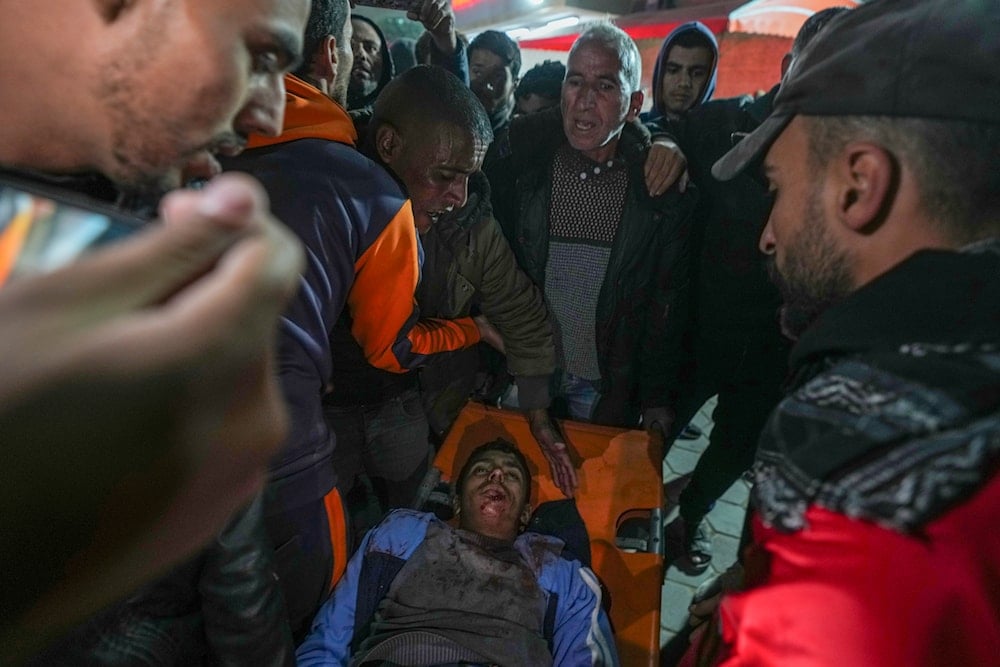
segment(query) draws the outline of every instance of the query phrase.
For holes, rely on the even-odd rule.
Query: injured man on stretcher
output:
[[[529,467],[523,454],[511,443],[498,439],[475,448],[455,482],[454,508],[459,524],[455,529],[432,514],[406,510],[393,511],[365,537],[333,593],[316,616],[310,634],[297,651],[298,665],[403,666],[482,665],[525,666],[556,665],[618,665],[618,659],[608,619],[602,604],[601,586],[593,572],[567,553],[559,538],[525,530],[531,515]]]

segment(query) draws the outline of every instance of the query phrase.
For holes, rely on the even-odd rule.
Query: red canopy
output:
[[[729,13],[729,24],[726,32],[771,35],[793,38],[807,18],[816,12],[834,6],[856,7],[860,2],[853,0],[754,0]]]
[[[729,1],[672,10],[636,13],[619,17],[612,22],[629,34],[634,40],[649,39],[661,39],[682,23],[697,20],[703,22],[714,34],[720,34],[727,28],[729,11],[742,4],[742,0]],[[518,43],[521,49],[536,49],[568,52],[579,33],[581,27],[573,27],[548,36],[522,40]]]
[[[740,0],[687,7],[679,9],[631,14],[617,18],[613,22],[636,40],[647,39],[661,39],[682,23],[695,20],[700,21],[716,34],[733,33],[768,35],[790,38],[794,37],[805,20],[815,12],[833,6],[858,6],[859,0],[755,0],[745,3]],[[550,36],[519,41],[520,48],[559,51],[567,52],[579,33],[579,28],[574,27]]]

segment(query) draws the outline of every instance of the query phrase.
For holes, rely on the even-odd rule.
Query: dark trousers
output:
[[[685,343],[690,361],[682,372],[673,431],[666,440],[670,443],[710,397],[718,395],[708,447],[699,459],[688,485],[680,496],[680,515],[690,524],[700,521],[718,499],[753,463],[759,437],[768,416],[782,396],[781,387],[787,371],[787,361],[790,345],[776,330],[773,335],[761,334],[750,336],[690,337]]]
[[[270,508],[271,513],[265,517],[265,526],[275,548],[275,567],[284,596],[295,643],[300,643],[308,633],[314,616],[328,596],[334,561],[329,520],[323,498],[307,504],[276,513]]]
[[[333,464],[350,522],[351,545],[349,553],[353,552],[366,532],[378,522],[387,510],[411,506],[429,467],[433,452],[429,437],[429,426],[420,395],[415,389],[406,389],[397,396],[377,404],[354,406],[324,406],[324,414],[328,425],[336,436]]]

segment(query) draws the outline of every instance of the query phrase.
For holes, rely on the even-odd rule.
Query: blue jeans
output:
[[[591,420],[596,405],[600,397],[598,386],[599,380],[589,380],[564,371],[557,371],[554,380],[556,385],[553,394],[553,398],[561,398],[565,401],[568,414],[571,419],[586,422]]]
[[[557,370],[553,377],[551,392],[553,399],[562,399],[566,406],[568,417],[573,420],[587,422],[591,420],[595,406],[600,398],[598,387],[599,380],[589,380],[563,371]],[[516,385],[513,385],[508,394],[502,399],[501,404],[504,408],[519,409]]]

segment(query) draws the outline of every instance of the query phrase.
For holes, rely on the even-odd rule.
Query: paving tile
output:
[[[748,485],[739,479],[723,496],[708,517],[713,548],[713,559],[707,571],[697,575],[686,574],[674,565],[669,565],[662,590],[661,607],[661,646],[666,644],[683,628],[687,618],[687,607],[691,597],[700,583],[721,573],[736,561],[739,541],[748,493]],[[665,487],[675,496],[668,500],[668,505],[671,509],[670,520],[676,515],[676,509],[670,503],[676,504],[676,496],[686,481],[682,477],[690,474],[707,445],[713,422],[711,415],[716,405],[717,397],[712,397],[701,408],[691,421],[705,432],[702,438],[691,441],[676,441],[666,457],[663,470]]]
[[[719,501],[707,517],[711,527],[716,532],[728,535],[738,539],[742,532],[745,513],[744,507],[723,501]]]
[[[745,506],[748,500],[750,487],[742,478],[735,481],[726,492],[721,496],[720,500],[731,503],[736,505]]]
[[[739,539],[720,533],[715,533],[712,538],[713,552],[713,558],[711,562],[711,566],[715,573],[718,574],[726,570],[737,560],[739,544]]]
[[[693,589],[677,582],[668,579],[663,585],[661,595],[661,644],[664,636],[670,637],[682,628],[686,622],[688,615],[687,609]]]
[[[676,440],[672,446],[670,452],[679,449],[695,452],[699,454],[707,447],[707,438],[703,436],[703,437],[693,440]]]
[[[713,424],[712,413],[713,413],[717,403],[717,396],[713,396],[704,403],[692,421],[696,421],[700,427],[703,422],[710,424]]]
[[[671,477],[691,473],[700,457],[700,453],[686,449],[676,448],[672,448],[665,460],[667,467],[670,469]]]

